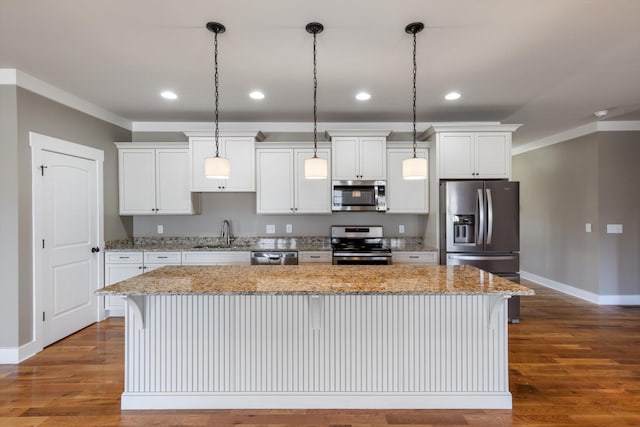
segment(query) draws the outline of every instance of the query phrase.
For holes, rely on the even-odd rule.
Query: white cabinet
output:
[[[255,133],[250,136],[219,136],[219,155],[228,159],[230,163],[230,176],[227,180],[205,178],[204,165],[205,159],[215,155],[215,141],[213,135],[203,136],[198,136],[194,133],[189,133],[190,178],[190,190],[196,192],[255,192],[255,142],[257,137]]]
[[[182,265],[250,265],[250,251],[186,251],[182,253]]]
[[[161,143],[116,143],[118,148],[119,170],[119,211],[121,215],[194,214],[197,208],[197,200],[191,193],[189,189],[189,159],[186,144],[174,143],[161,145]]]
[[[257,213],[264,214],[290,214],[295,213],[318,214],[331,213],[330,179],[304,179],[304,161],[313,157],[313,149],[285,148],[256,149],[257,163],[257,201],[256,205]],[[321,148],[317,152],[318,157],[328,160],[330,156],[329,150]]]
[[[392,264],[409,264],[432,265],[438,265],[438,252],[434,251],[414,252],[400,252],[392,251]]]
[[[391,214],[402,213],[415,213],[422,214],[429,212],[428,179],[422,180],[407,180],[402,178],[402,161],[413,156],[413,152],[412,148],[389,148],[387,151],[387,174],[388,174],[386,195],[388,208],[387,213]],[[417,149],[416,153],[418,157],[427,158],[427,149]]]
[[[386,137],[382,136],[337,136],[332,138],[332,167],[333,171],[332,176],[333,180],[382,180],[386,179]]]
[[[105,286],[119,282],[158,268],[167,265],[181,265],[181,254],[179,251],[157,252],[127,251],[125,252],[119,251],[114,252],[105,252]],[[119,296],[105,296],[105,308],[110,316],[124,316],[125,303],[123,298]]]
[[[330,264],[332,263],[332,251],[299,251],[298,256],[299,254],[299,264],[315,263]]]
[[[511,178],[511,132],[444,132],[439,135],[438,151],[440,172],[439,177],[443,179],[478,179]]]

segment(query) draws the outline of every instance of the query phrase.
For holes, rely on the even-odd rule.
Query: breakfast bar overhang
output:
[[[508,350],[507,299],[514,295],[532,295],[532,290],[470,266],[357,266],[305,265],[297,266],[191,266],[165,267],[99,290],[98,295],[120,295],[126,299],[125,384],[121,402],[122,409],[321,408],[422,408],[426,409],[461,408],[507,409],[513,405],[508,385]]]

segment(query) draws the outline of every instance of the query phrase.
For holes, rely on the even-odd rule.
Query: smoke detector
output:
[[[606,109],[602,110],[600,110],[593,113],[594,116],[598,119],[602,118],[607,115],[609,111]]]

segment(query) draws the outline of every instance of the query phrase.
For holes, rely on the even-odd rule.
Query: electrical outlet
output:
[[[592,224],[590,223],[586,223],[585,226],[585,230],[587,233],[591,233],[592,231]]]
[[[400,225],[399,226],[399,234],[404,234],[405,232],[405,226],[406,225],[402,224]]]
[[[292,233],[292,224],[286,224],[286,233]]]
[[[267,225],[266,226],[266,233],[269,234],[275,234],[275,225],[271,224]]]
[[[163,225],[157,225],[157,233],[159,234],[163,234],[164,232]]]

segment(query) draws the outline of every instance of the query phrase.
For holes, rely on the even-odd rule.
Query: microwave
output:
[[[386,201],[386,181],[374,180],[348,180],[344,181],[332,181],[332,211],[367,211],[386,212],[387,208]]]

